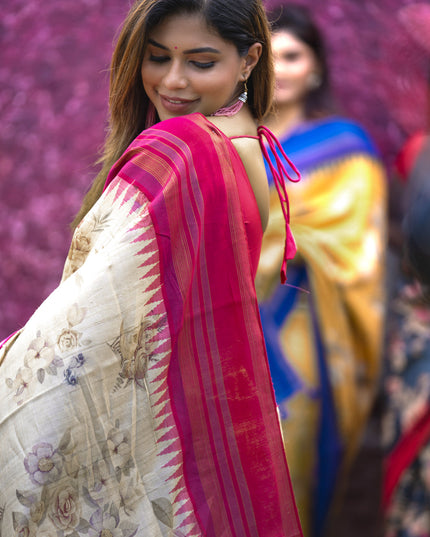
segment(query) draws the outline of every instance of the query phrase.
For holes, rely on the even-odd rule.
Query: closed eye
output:
[[[153,62],[159,63],[163,63],[170,60],[171,59],[167,56],[163,55],[156,55],[152,54],[149,56],[149,60]]]
[[[191,63],[196,67],[199,69],[208,69],[214,66],[215,65],[215,61],[205,62],[192,61]]]

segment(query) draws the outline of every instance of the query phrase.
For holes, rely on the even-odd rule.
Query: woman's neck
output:
[[[269,129],[277,136],[279,137],[284,135],[306,119],[304,107],[300,105],[277,106],[275,105],[274,113],[267,119],[266,124]]]

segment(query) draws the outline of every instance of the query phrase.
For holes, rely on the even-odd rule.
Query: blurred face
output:
[[[248,66],[247,58],[241,58],[235,46],[209,30],[200,16],[187,14],[169,17],[149,34],[149,40],[142,64],[141,75],[145,91],[155,107],[161,120],[196,112],[206,115],[210,115],[220,108],[233,102],[243,85],[243,81],[247,78]]]
[[[296,105],[304,102],[304,98],[315,82],[315,75],[318,75],[318,64],[314,53],[310,47],[295,37],[290,32],[282,30],[273,33],[271,42],[274,57],[275,73],[275,81],[276,79],[274,98],[277,105],[282,106]]]

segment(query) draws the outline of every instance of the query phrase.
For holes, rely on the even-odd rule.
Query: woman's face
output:
[[[246,77],[247,71],[247,58],[241,58],[235,46],[209,30],[200,16],[187,14],[169,17],[153,30],[150,34],[141,69],[141,77],[145,91],[155,107],[161,120],[196,112],[206,115],[210,115],[220,108],[231,103]]]
[[[274,98],[277,105],[280,106],[303,104],[305,96],[315,82],[315,76],[319,73],[318,64],[314,52],[309,46],[297,38],[291,33],[285,30],[281,30],[273,33],[271,42],[274,57],[275,75],[275,87]]]

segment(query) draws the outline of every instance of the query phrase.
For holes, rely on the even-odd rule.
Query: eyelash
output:
[[[216,63],[212,61],[210,62],[192,62],[197,68],[202,69],[208,69],[214,66],[215,64]]]
[[[159,63],[163,63],[169,60],[170,59],[166,56],[160,56],[150,55],[149,60],[153,62]]]
[[[213,61],[207,62],[203,62],[191,61],[190,63],[199,69],[208,69],[214,66],[215,62]],[[150,55],[149,60],[156,63],[164,63],[170,60],[171,59],[167,56],[162,56]]]

